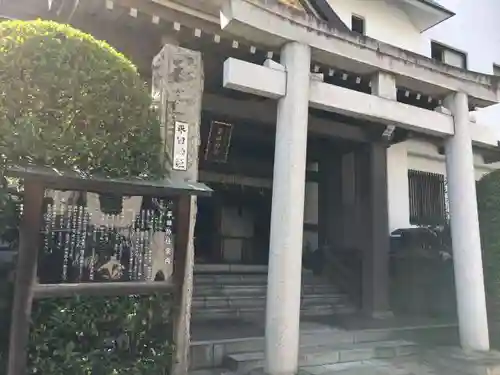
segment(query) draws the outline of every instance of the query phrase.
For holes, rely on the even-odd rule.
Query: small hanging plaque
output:
[[[188,149],[188,124],[184,122],[176,121],[175,124],[174,134],[173,153],[173,164],[172,168],[175,170],[187,171]]]
[[[212,121],[208,138],[207,145],[205,151],[205,160],[215,162],[223,163],[227,162],[228,155],[231,141],[231,138],[233,126],[234,125],[216,121]]]

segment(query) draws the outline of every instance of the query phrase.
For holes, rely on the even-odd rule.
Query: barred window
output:
[[[410,216],[410,223],[413,225],[444,225],[447,219],[446,210],[446,196],[445,177],[440,174],[426,172],[414,170],[408,170],[409,188]]]

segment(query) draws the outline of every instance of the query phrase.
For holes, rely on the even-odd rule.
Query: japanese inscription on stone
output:
[[[173,169],[176,170],[187,171],[188,149],[188,129],[189,125],[184,122],[176,121],[175,124],[174,134],[173,151]]]

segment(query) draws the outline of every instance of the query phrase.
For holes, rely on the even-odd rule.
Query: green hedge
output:
[[[495,171],[483,177],[477,184],[477,195],[480,226],[483,255],[483,265],[489,312],[489,318],[495,320],[499,320],[500,306],[500,171]]]
[[[29,373],[44,375],[111,375],[115,374],[128,375],[167,374],[170,368],[172,348],[170,343],[172,335],[170,315],[170,301],[169,297],[153,296],[144,297],[133,296],[129,297],[83,297],[43,300],[35,303],[33,311],[33,326],[30,334]]]
[[[170,296],[156,296],[98,297],[80,297],[60,299],[48,299],[35,302],[32,313],[33,321],[30,333],[29,347],[28,374],[39,375],[147,375],[152,374],[159,375],[168,374],[170,369],[173,349],[171,342],[172,336],[172,326],[170,317],[171,305]],[[0,302],[0,313],[2,317],[0,324],[0,374],[5,372],[8,350],[8,333],[11,302],[11,290],[1,295]]]
[[[0,263],[0,374],[4,374],[6,371],[6,363],[8,351],[8,347],[11,310],[13,273],[12,275],[13,263]]]

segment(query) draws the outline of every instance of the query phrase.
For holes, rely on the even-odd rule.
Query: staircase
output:
[[[267,280],[267,273],[200,273],[196,272],[194,278],[194,287],[192,307],[192,320],[229,319],[233,318],[248,319],[262,319],[265,315]],[[301,315],[306,316],[315,316],[348,313],[355,311],[347,296],[341,292],[327,280],[316,277],[309,271],[302,271],[302,288]]]
[[[196,335],[190,346],[190,375],[224,374],[241,375],[262,373],[264,361],[264,332],[262,328],[265,316],[267,269],[252,272],[237,270],[219,270],[215,272],[195,272],[192,312],[192,321],[195,327],[209,329],[209,335]],[[348,373],[358,375],[356,368],[370,363],[412,359],[420,351],[417,342],[446,342],[456,339],[457,331],[456,326],[452,325],[405,326],[372,328],[348,328],[330,324],[330,317],[349,320],[357,310],[351,302],[347,294],[343,293],[327,278],[315,277],[310,271],[302,271],[302,286],[301,319],[299,365],[303,368],[316,368],[320,366],[330,366],[331,370],[353,366],[354,372]]]
[[[304,369],[326,366],[330,369],[330,373],[337,368],[340,370],[346,366],[355,368],[360,365],[372,363],[379,361],[411,360],[416,358],[420,352],[422,343],[426,347],[430,345],[449,345],[457,339],[457,327],[453,325],[431,325],[427,326],[349,330],[326,327],[308,330],[301,330],[300,335],[299,366]],[[248,337],[238,339],[192,342],[190,350],[190,375],[218,374],[237,375],[257,374],[262,373],[264,362],[264,337]],[[215,370],[207,373],[197,370],[209,369]],[[420,373],[416,372],[404,372],[405,375]],[[386,374],[394,372],[376,372],[376,374]],[[375,372],[362,372],[362,374],[375,374]],[[354,371],[349,375],[361,375]],[[312,375],[317,373],[311,370]]]
[[[299,354],[299,367],[306,367],[331,365],[350,364],[373,360],[388,359],[413,355],[417,353],[418,348],[416,344],[412,342],[403,340],[383,341],[360,343],[338,343],[332,336],[329,343],[324,343],[321,345],[311,343],[308,345],[301,343]],[[261,351],[257,352],[251,352],[232,354],[227,355],[223,360],[223,367],[235,374],[247,374],[257,369],[261,369],[264,365],[264,352]],[[255,373],[263,373],[261,370]]]

